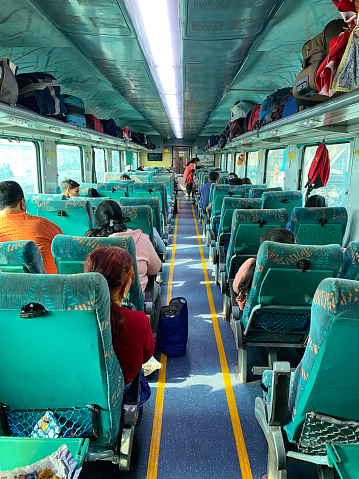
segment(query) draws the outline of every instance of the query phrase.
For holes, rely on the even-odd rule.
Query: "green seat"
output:
[[[315,292],[320,282],[325,278],[337,276],[343,260],[343,251],[339,245],[316,246],[312,245],[284,244],[267,241],[260,246],[258,251],[256,267],[251,290],[248,295],[242,317],[232,326],[236,333],[238,353],[238,365],[243,382],[246,382],[247,372],[247,347],[252,346],[264,346],[269,348],[269,368],[276,359],[276,348],[281,347],[303,347],[307,338],[310,324],[310,309]]]
[[[79,188],[79,192],[80,196],[85,196],[85,197],[89,196],[89,190],[94,189],[96,188],[97,184],[98,183],[82,183]]]
[[[151,242],[154,243],[153,228],[153,216],[151,206],[147,205],[140,205],[136,206],[121,206],[123,216],[126,218],[126,227],[133,230],[138,229],[142,230],[142,232],[148,235]]]
[[[107,237],[84,237],[60,235],[56,235],[52,243],[52,252],[57,270],[59,274],[76,274],[83,273],[87,256],[96,248],[106,246],[116,246],[127,250],[132,257],[135,276],[135,282],[131,286],[129,293],[129,300],[134,306],[136,310],[144,311],[144,300],[137,269],[136,252],[135,244],[133,238],[129,236]]]
[[[39,202],[47,201],[48,200],[52,200],[57,201],[66,200],[66,196],[62,194],[30,194],[28,193],[24,195],[26,203],[26,209],[28,214],[32,215],[37,216],[37,210]]]
[[[356,379],[359,374],[358,350],[359,334],[358,304],[359,300],[359,282],[348,280],[327,278],[320,283],[315,294],[311,309],[311,322],[307,345],[302,359],[294,373],[290,371],[289,364],[284,362],[276,362],[272,371],[265,371],[262,380],[265,391],[263,397],[257,397],[255,403],[255,414],[268,442],[268,458],[267,469],[268,477],[278,478],[287,476],[289,461],[298,459],[316,464],[320,477],[336,477],[327,465],[333,465],[333,458],[327,451],[340,442],[337,459],[342,458],[344,467],[342,478],[358,478],[359,411],[358,407],[359,383]],[[345,453],[346,446],[354,442],[352,451]],[[354,462],[355,470],[349,465],[350,458]]]
[[[71,197],[70,196],[69,201],[88,201],[92,206],[95,211],[96,207],[103,201],[112,199],[109,197],[99,197],[101,198],[95,197]]]
[[[39,275],[0,273],[2,293],[0,299],[0,361],[6,373],[0,376],[0,395],[1,411],[6,420],[1,423],[1,440],[10,454],[24,455],[31,462],[28,440],[46,413],[52,415],[54,432],[59,435],[62,444],[68,444],[79,460],[119,460],[121,456],[120,467],[127,470],[137,413],[136,406],[131,414],[124,402],[124,381],[120,366],[112,346],[110,319],[110,295],[105,277],[97,273],[73,275]],[[37,458],[40,450],[46,451],[44,439],[39,439],[39,446],[32,447],[33,458]],[[10,435],[19,437],[18,444],[12,446],[5,438]],[[52,447],[57,448],[60,442],[49,439],[47,451]],[[88,454],[86,445],[75,438],[91,439]],[[25,304],[28,312],[21,318],[20,311]],[[9,457],[6,464],[10,464],[17,458]],[[38,307],[32,312],[35,303],[45,308]]]
[[[162,183],[156,182],[152,182],[148,183],[135,183],[134,188],[135,197],[140,197],[145,198],[158,196],[160,200],[161,209],[165,222],[165,224],[169,224],[171,219],[169,212],[167,201],[167,190],[166,186]]]
[[[301,191],[267,191],[262,194],[262,209],[274,209],[285,208],[287,211],[289,217],[291,217],[292,212],[295,207],[301,207],[303,203],[303,196]]]
[[[75,201],[54,201],[38,202],[38,215],[51,221],[61,228],[62,234],[76,235],[80,236],[85,234],[88,230],[93,228],[93,208],[89,201]]]
[[[100,197],[109,197],[117,202],[121,198],[129,196],[128,185],[126,181],[119,183],[104,183],[98,184],[95,188]]]
[[[42,274],[46,274],[41,253],[39,247],[32,241],[24,240],[22,241],[0,242],[0,272],[27,273]]]
[[[147,198],[121,198],[120,203],[121,205],[130,207],[135,206],[141,206],[145,205],[150,206],[152,210],[153,220],[153,225],[157,230],[162,239],[164,235],[164,222],[160,207],[160,201],[158,197],[149,197]]]
[[[359,280],[359,242],[352,241],[347,247],[345,251],[343,263],[339,275],[340,278],[346,279]]]
[[[292,214],[290,228],[297,237],[300,244],[315,244],[319,245],[330,244],[342,244],[342,240],[345,232],[348,216],[345,207],[315,207],[313,208],[294,208]]]
[[[263,193],[265,192],[276,191],[282,191],[284,190],[280,187],[266,188],[261,187],[264,185],[261,186],[257,186],[250,188],[248,196],[250,198],[261,198]]]
[[[285,209],[272,210],[252,209],[238,209],[233,212],[231,230],[231,234],[227,254],[225,255],[224,249],[220,248],[219,260],[220,274],[219,280],[222,294],[228,294],[229,290],[229,281],[234,279],[236,273],[243,262],[247,259],[256,255],[260,244],[260,237],[269,230],[275,228],[285,228],[288,217]]]

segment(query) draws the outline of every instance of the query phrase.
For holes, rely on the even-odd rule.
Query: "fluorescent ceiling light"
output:
[[[125,4],[137,33],[138,38],[149,65],[163,104],[176,137],[183,138],[182,104],[182,81],[180,44],[181,40],[179,26],[179,0],[125,0]]]

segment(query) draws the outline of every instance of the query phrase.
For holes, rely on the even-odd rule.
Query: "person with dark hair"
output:
[[[237,295],[236,300],[239,306],[240,310],[244,310],[246,299],[252,285],[256,264],[256,257],[247,260],[242,264],[237,273],[233,282],[233,290]],[[271,241],[279,243],[294,244],[298,243],[296,236],[292,232],[282,228],[275,228],[269,230],[260,237],[260,244],[266,241]]]
[[[20,185],[14,181],[4,181],[0,183],[0,210],[2,213],[0,216],[0,242],[28,240],[35,242],[40,249],[44,264],[45,269],[48,274],[56,274],[57,271],[51,251],[51,244],[54,237],[62,232],[58,226],[46,219],[39,216],[35,216],[29,215],[26,211],[26,204],[23,191]]]
[[[121,177],[122,180],[131,180],[130,176],[126,174],[123,174]]]
[[[210,204],[209,206],[209,201],[211,185],[214,183],[219,183],[219,176],[218,172],[212,170],[209,174],[209,182],[206,183],[201,186],[199,191],[200,195],[200,202],[204,212],[210,210],[211,206]]]
[[[122,302],[126,298],[134,278],[133,261],[131,255],[122,248],[111,246],[97,248],[90,253],[87,258],[84,269],[85,273],[94,272],[98,272],[104,276],[109,286],[111,302],[111,320],[112,342],[115,353],[120,363],[126,385],[131,382],[140,370],[142,365],[150,359],[154,352],[154,341],[153,336],[148,318],[144,312],[130,310],[121,306]]]
[[[120,204],[113,200],[103,200],[97,207],[95,211],[95,222],[99,228],[87,231],[85,236],[103,237],[130,236],[134,239],[136,250],[136,256],[138,273],[143,293],[144,293],[148,282],[148,276],[157,274],[161,268],[161,262],[148,236],[139,229],[131,230],[126,227]],[[161,290],[158,283],[154,282],[153,300],[154,304],[154,309],[151,318],[151,324],[153,333],[157,331],[161,306]]]
[[[186,187],[187,195],[190,199],[192,197],[193,199],[194,179],[195,169],[192,169],[188,175],[187,174],[186,183]]]
[[[144,167],[145,166],[141,165],[137,168],[137,171],[144,171]]]
[[[71,197],[76,197],[80,196],[79,190],[80,184],[75,181],[71,179],[66,179],[61,183],[60,188],[61,193],[65,195],[68,200]]]
[[[242,183],[243,185],[247,184],[251,185],[252,184],[250,179],[247,177],[246,177],[242,179]]]
[[[235,177],[231,179],[229,179],[229,185],[242,185],[243,183],[241,178]]]
[[[183,185],[186,185],[187,183],[187,176],[191,174],[191,170],[196,168],[197,163],[200,161],[199,158],[195,157],[187,162],[185,170],[183,176]]]
[[[320,195],[313,195],[308,198],[305,204],[305,207],[324,207],[326,206],[326,202],[324,197]]]

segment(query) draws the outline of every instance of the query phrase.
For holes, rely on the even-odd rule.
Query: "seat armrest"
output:
[[[231,305],[231,309],[233,317],[233,319],[238,320],[240,319],[240,311],[239,306],[236,300],[237,294],[233,289],[233,280],[232,278],[229,282],[230,297]]]
[[[219,264],[223,264],[222,265],[226,263],[226,254],[223,246],[220,246],[219,249]]]
[[[139,392],[141,371],[140,370],[131,383],[130,387],[124,394],[122,407],[123,411],[122,415],[125,426],[135,426],[137,420],[138,398]]]
[[[215,245],[211,242],[214,242],[215,244],[216,238],[212,228],[210,227],[208,227],[207,231],[208,231],[210,239],[211,245],[213,246]]]
[[[286,419],[288,406],[290,382],[291,371],[289,362],[277,362],[279,361],[273,363],[273,368],[272,391],[270,402],[267,406],[268,416],[268,422],[269,426],[284,426]]]
[[[148,314],[152,314],[153,306],[153,297],[154,285],[155,277],[153,274],[152,276],[148,276],[148,282],[146,286],[144,297],[145,307],[145,313]]]

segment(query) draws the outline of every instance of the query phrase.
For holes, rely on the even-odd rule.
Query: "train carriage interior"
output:
[[[359,188],[359,67],[358,0],[0,0],[0,479],[176,479],[185,478],[300,479],[354,479],[359,477],[358,347],[359,337]]]

